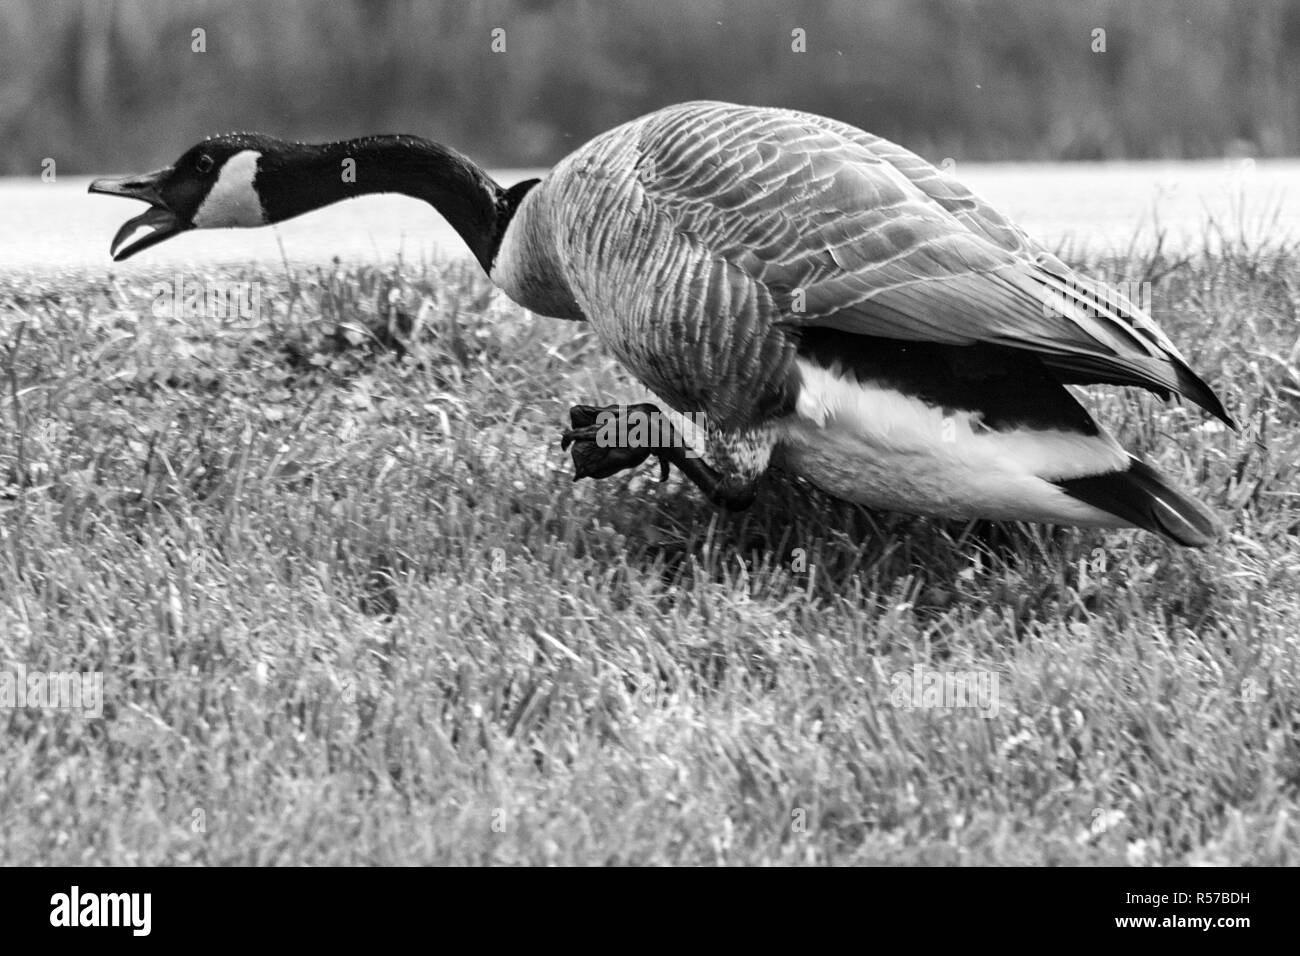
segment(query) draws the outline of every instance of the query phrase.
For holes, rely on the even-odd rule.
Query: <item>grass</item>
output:
[[[151,317],[146,284],[90,276],[55,291],[1,279],[0,668],[104,672],[105,719],[31,707],[0,710],[0,863],[131,864],[680,863],[1298,864],[1300,860],[1300,491],[1300,357],[1296,250],[1235,245],[1181,262],[1137,254],[1082,264],[1114,280],[1155,276],[1154,313],[1244,424],[1236,436],[1194,411],[1121,389],[1095,390],[1092,405],[1112,429],[1223,516],[1229,533],[1206,551],[1177,550],[1144,533],[984,527],[865,512],[775,476],[747,514],[719,515],[678,477],[658,486],[651,466],[629,478],[573,484],[556,438],[570,403],[639,399],[643,395],[582,326],[524,316],[465,264],[231,273],[265,283],[266,315],[255,325]],[[915,668],[997,676],[998,710],[894,706],[895,677]]]

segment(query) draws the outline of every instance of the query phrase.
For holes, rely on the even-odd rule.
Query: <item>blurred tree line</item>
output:
[[[42,157],[55,156],[61,172],[112,170],[166,161],[209,132],[248,128],[311,141],[384,131],[414,132],[449,143],[492,165],[546,165],[601,130],[664,104],[698,97],[795,107],[826,113],[894,139],[933,159],[1088,159],[1300,154],[1300,0],[612,0],[9,0],[0,1],[0,174],[36,174]],[[196,30],[202,30],[205,52],[194,52]]]

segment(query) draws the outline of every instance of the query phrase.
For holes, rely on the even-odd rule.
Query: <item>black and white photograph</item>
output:
[[[68,881],[32,919],[45,925],[149,936],[149,899],[112,891],[124,868],[697,867],[1047,868],[1148,870],[1087,910],[1113,934],[1169,926],[1244,939],[1252,903],[1232,872],[1300,863],[1300,1],[1273,0],[0,0],[0,865],[105,868],[99,885]],[[1222,868],[1190,895],[1157,891],[1165,868]]]

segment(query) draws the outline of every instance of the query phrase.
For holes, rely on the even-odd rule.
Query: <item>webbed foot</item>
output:
[[[570,451],[575,467],[574,481],[587,477],[602,479],[641,465],[653,452],[660,457],[661,480],[667,480],[669,462],[662,449],[648,443],[634,444],[619,444],[620,437],[625,440],[629,434],[627,423],[629,413],[633,412],[648,416],[657,416],[661,414],[655,406],[648,404],[627,406],[616,405],[601,407],[581,405],[570,407],[571,427],[561,433],[561,447]]]
[[[662,481],[669,477],[669,464],[674,465],[715,504],[736,511],[746,509],[754,500],[754,478],[720,473],[703,460],[654,404],[643,403],[635,405],[573,406],[570,410],[571,427],[561,435],[561,447],[570,451],[575,467],[574,481],[586,477],[601,479],[640,465],[653,454],[659,459]]]

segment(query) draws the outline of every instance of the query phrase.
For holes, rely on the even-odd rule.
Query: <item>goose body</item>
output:
[[[1073,271],[969,191],[902,147],[837,121],[796,111],[697,102],[672,106],[612,129],[566,157],[544,179],[503,190],[457,153],[424,168],[425,180],[404,181],[390,171],[370,182],[287,203],[272,190],[299,192],[310,158],[256,139],[221,147],[239,166],[210,176],[214,185],[198,207],[208,224],[220,224],[219,208],[242,220],[288,218],[269,208],[279,201],[289,215],[351,195],[394,188],[429,198],[459,230],[493,280],[513,301],[540,314],[590,322],[613,354],[675,412],[707,422],[702,461],[671,458],[719,503],[744,504],[762,472],[775,463],[840,498],[879,508],[929,515],[1147,528],[1185,545],[1204,545],[1216,532],[1213,519],[1122,448],[1075,399],[1066,385],[1100,383],[1142,386],[1164,396],[1181,394],[1230,423],[1224,407],[1158,327],[1133,302]],[[608,457],[575,407],[572,440],[580,474],[606,475],[646,457]],[[132,223],[152,225],[159,204],[112,181],[95,191],[134,195],[156,207]],[[403,153],[390,144],[377,159],[391,166]],[[358,147],[339,143],[331,160]]]

